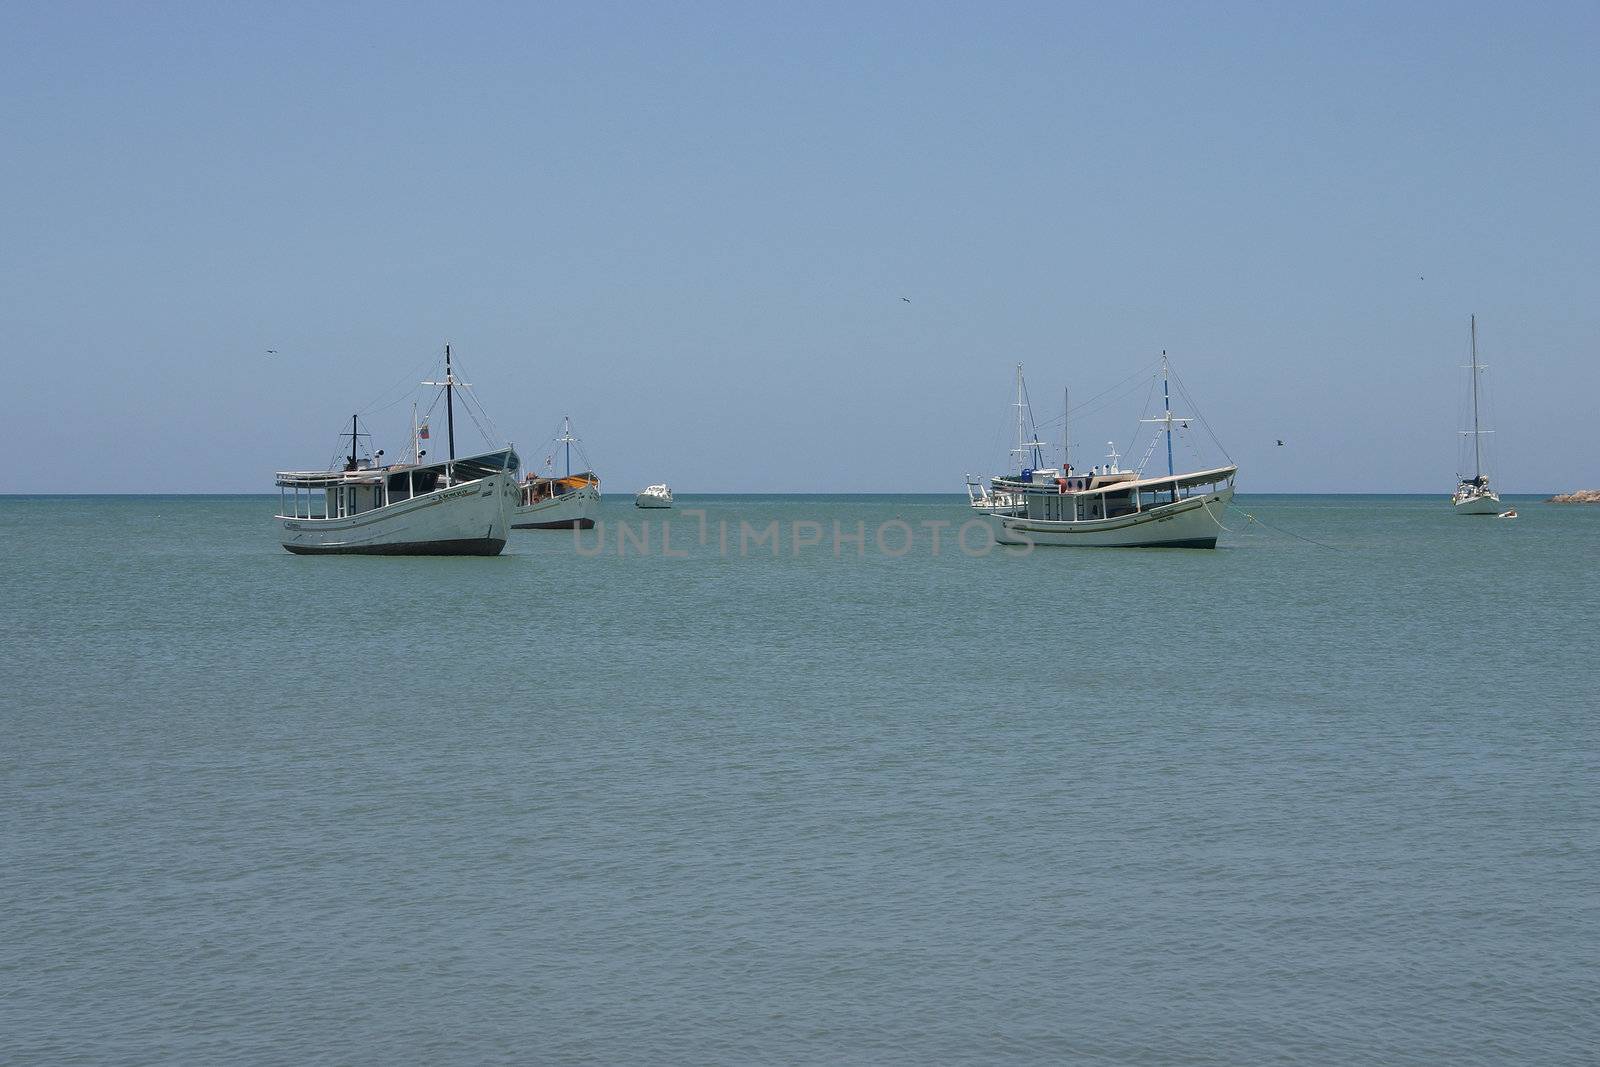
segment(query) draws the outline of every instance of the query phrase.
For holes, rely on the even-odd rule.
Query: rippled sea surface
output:
[[[1219,551],[1049,550],[979,555],[952,542],[967,514],[958,497],[684,497],[671,515],[670,556],[660,550],[663,515],[606,500],[606,536],[521,531],[500,559],[301,558],[275,543],[272,497],[40,498],[0,498],[0,801],[0,1061],[8,1063],[654,1063],[1591,1064],[1600,1045],[1600,509],[1521,503],[1517,522],[1453,516],[1444,498],[1240,497]],[[740,551],[739,521],[779,539]]]

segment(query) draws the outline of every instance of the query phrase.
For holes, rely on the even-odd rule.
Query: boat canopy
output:
[[[1183,488],[1217,482],[1232,478],[1237,472],[1236,464],[1224,467],[1168,476],[1118,481],[1074,491],[1092,493],[1120,493],[1125,491],[1166,488]],[[998,487],[1009,491],[1018,492],[1058,494],[1061,490],[1057,484],[1042,484],[1006,478],[997,478],[993,480]]]
[[[600,480],[592,470],[568,475],[547,475],[529,474],[524,481],[524,485],[547,484],[565,489],[576,489],[590,485],[599,486]]]
[[[324,488],[357,483],[382,481],[396,474],[410,474],[420,479],[430,475],[436,476],[449,473],[453,482],[457,484],[480,479],[502,471],[516,472],[521,462],[515,450],[509,448],[463,458],[420,465],[401,464],[384,467],[367,467],[349,471],[339,470],[295,472],[277,472],[276,483],[280,487]]]

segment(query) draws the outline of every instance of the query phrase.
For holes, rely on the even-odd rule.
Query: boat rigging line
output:
[[[1183,397],[1195,413],[1194,418],[1199,422],[1213,442],[1230,464],[1234,462],[1226,449],[1205,418],[1199,405],[1195,402],[1179,376],[1174,369],[1172,377]]]

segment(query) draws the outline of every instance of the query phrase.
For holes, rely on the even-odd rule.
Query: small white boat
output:
[[[498,555],[506,544],[512,508],[517,498],[515,473],[521,461],[512,447],[463,458],[454,457],[453,393],[460,384],[452,374],[447,346],[445,380],[441,384],[446,394],[451,455],[443,462],[421,463],[426,453],[414,447],[413,462],[381,466],[382,450],[364,460],[358,443],[363,436],[356,416],[352,416],[349,451],[342,469],[278,472],[275,481],[280,490],[279,521],[282,547],[294,554]],[[426,434],[413,429],[413,443]]]
[[[1472,386],[1473,428],[1469,431],[1460,431],[1460,436],[1469,436],[1473,439],[1474,477],[1461,479],[1451,499],[1455,513],[1463,515],[1498,515],[1503,511],[1499,496],[1494,492],[1484,471],[1482,438],[1493,431],[1480,429],[1479,376],[1483,366],[1479,363],[1476,351],[1475,314],[1471,318],[1471,363],[1469,367]]]
[[[516,529],[593,529],[600,500],[600,480],[591,469],[573,474],[571,460],[571,447],[577,443],[582,457],[581,442],[572,432],[570,418],[564,418],[562,433],[555,438],[555,443],[563,446],[566,454],[566,474],[558,476],[551,473],[537,475],[529,474],[519,486],[519,501],[514,511],[512,526]]]
[[[1188,419],[1172,415],[1165,353],[1162,362],[1163,416],[1142,421],[1158,424],[1166,437],[1168,474],[1152,477],[1121,469],[1114,445],[1105,464],[1087,474],[1075,473],[1064,457],[1062,470],[1025,469],[1019,476],[992,479],[992,493],[998,498],[1019,500],[1017,508],[992,510],[987,516],[999,544],[1092,547],[1159,547],[1214,548],[1222,528],[1221,515],[1234,494],[1235,464],[1178,474],[1174,469],[1172,439],[1176,428],[1187,428]],[[1159,437],[1151,441],[1150,450],[1154,449]]]
[[[1498,517],[1504,519],[1515,519],[1519,517],[1515,508],[1512,508],[1500,513]]]
[[[673,496],[669,486],[665,484],[657,484],[646,487],[635,495],[635,506],[639,508],[658,509],[673,507]]]

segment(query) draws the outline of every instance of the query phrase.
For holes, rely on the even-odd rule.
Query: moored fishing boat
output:
[[[1493,431],[1480,429],[1479,376],[1483,367],[1477,358],[1475,315],[1470,318],[1471,344],[1471,361],[1469,367],[1472,389],[1472,412],[1473,428],[1469,431],[1458,431],[1461,437],[1471,436],[1473,443],[1474,477],[1461,478],[1452,498],[1454,513],[1466,515],[1501,515],[1502,509],[1499,495],[1491,488],[1489,479],[1484,470],[1482,438]]]
[[[529,474],[519,486],[519,499],[514,511],[512,526],[516,529],[593,529],[600,500],[600,478],[591,470],[572,472],[571,449],[578,444],[582,456],[581,444],[572,431],[570,418],[564,418],[562,431],[554,440],[564,448],[566,473],[558,476],[552,473]],[[546,462],[547,470],[553,463],[553,452]]]
[[[281,502],[278,517],[282,547],[295,554],[485,555],[497,555],[504,547],[517,494],[515,473],[521,462],[513,446],[462,458],[455,457],[453,414],[455,390],[463,385],[454,375],[447,345],[445,381],[423,383],[442,386],[446,401],[449,455],[443,462],[423,463],[426,452],[417,445],[424,434],[413,423],[413,454],[410,462],[382,466],[383,450],[362,457],[360,419],[352,415],[348,450],[342,467],[319,471],[287,471],[276,474]]]
[[[1188,419],[1172,415],[1166,356],[1162,357],[1163,416],[1141,421],[1158,424],[1166,439],[1168,473],[1164,476],[1146,477],[1139,471],[1122,471],[1114,446],[1104,467],[1096,467],[1087,475],[1075,473],[1064,459],[1062,471],[1025,470],[1018,476],[992,479],[992,493],[1007,494],[1020,501],[1014,510],[994,511],[987,515],[997,541],[1003,544],[1053,546],[1214,548],[1222,528],[1221,512],[1232,499],[1237,466],[1232,464],[1180,473],[1175,471],[1172,441],[1175,429],[1187,427]]]

